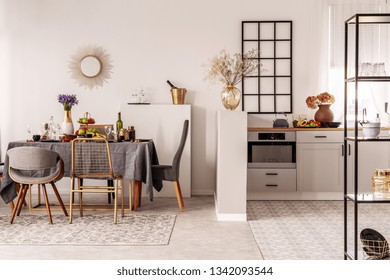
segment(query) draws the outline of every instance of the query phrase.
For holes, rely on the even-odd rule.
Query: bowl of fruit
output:
[[[317,128],[321,127],[321,123],[312,119],[308,120],[305,119],[305,120],[296,121],[296,119],[293,123],[293,126],[297,128]]]
[[[95,122],[94,118],[91,117],[90,113],[86,112],[84,115],[84,117],[78,119],[78,123],[87,125],[88,124],[94,124]]]
[[[86,127],[78,129],[75,133],[79,138],[87,138],[104,137],[98,133],[100,132],[95,128],[84,128]]]

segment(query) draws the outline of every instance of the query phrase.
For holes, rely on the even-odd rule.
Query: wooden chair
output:
[[[49,200],[47,194],[45,185],[50,183],[62,209],[65,215],[68,216],[66,209],[56,187],[55,182],[61,179],[64,173],[64,164],[58,153],[50,150],[38,147],[19,147],[8,150],[7,152],[9,160],[9,172],[10,178],[21,186],[15,207],[13,209],[10,222],[12,224],[16,215],[20,216],[21,209],[27,193],[33,184],[41,185],[43,191],[47,211],[50,223],[53,223],[50,208]],[[33,173],[35,175],[29,175]]]
[[[69,222],[72,223],[72,215],[74,200],[74,194],[78,192],[80,216],[83,216],[83,193],[103,193],[114,194],[113,198],[114,202],[114,223],[117,224],[118,190],[121,190],[121,210],[122,218],[124,214],[123,180],[121,176],[113,172],[112,164],[109,146],[107,140],[102,138],[78,138],[72,141],[71,187],[70,194],[70,218]],[[87,185],[85,179],[111,180],[115,181],[113,185],[98,186],[96,185]],[[77,180],[77,189],[76,186],[76,178]]]
[[[152,165],[152,175],[153,179],[173,182],[174,186],[179,207],[180,210],[182,210],[184,206],[184,202],[182,196],[179,179],[179,175],[180,165],[181,158],[188,134],[189,124],[189,120],[184,120],[183,128],[180,143],[177,151],[174,157],[171,165]]]

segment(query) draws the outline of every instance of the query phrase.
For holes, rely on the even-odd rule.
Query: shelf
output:
[[[382,82],[390,82],[390,76],[358,76],[357,78],[353,77],[346,79],[346,82]]]
[[[346,23],[351,24],[356,24],[357,20],[359,24],[389,24],[390,22],[390,14],[356,14],[347,20]]]
[[[365,259],[361,251],[362,247],[358,245],[359,235],[357,231],[359,220],[358,204],[367,204],[390,203],[390,193],[384,197],[374,196],[373,193],[362,193],[359,189],[358,182],[359,162],[355,162],[359,159],[359,155],[358,142],[386,142],[390,141],[390,135],[373,138],[368,138],[359,136],[361,129],[358,121],[356,112],[355,118],[353,121],[353,128],[348,128],[347,115],[347,106],[344,106],[344,122],[346,126],[344,128],[345,141],[353,141],[356,145],[354,158],[351,158],[351,163],[348,163],[347,154],[344,158],[344,246],[344,259]],[[344,54],[346,59],[344,61],[344,72],[345,100],[348,101],[349,91],[354,94],[353,105],[357,108],[361,104],[359,100],[359,83],[370,82],[390,82],[390,76],[359,76],[356,68],[350,66],[358,66],[361,58],[360,53],[361,48],[359,38],[361,34],[361,25],[374,24],[379,25],[390,24],[390,13],[369,13],[364,14],[356,14],[345,21],[345,45]],[[349,223],[348,219],[347,203],[353,204],[354,210],[352,212],[353,218],[351,223],[354,228],[353,235],[349,236],[347,232]],[[355,180],[351,182],[353,186],[351,193],[347,193],[349,182],[353,177],[349,176],[349,171],[354,176]],[[353,239],[353,252],[350,251],[348,239]],[[354,46],[354,52],[350,57],[348,54],[350,48]],[[350,39],[348,35],[349,29],[352,33]],[[354,89],[347,84],[354,83]],[[355,74],[352,78],[349,74]],[[375,47],[374,41],[372,46]],[[352,155],[348,152],[348,156]]]
[[[357,195],[357,200],[355,200],[354,194],[347,194],[346,196],[347,200],[354,201],[355,201],[358,203],[390,203],[390,197],[388,198],[383,198],[375,197],[370,193],[361,193]]]

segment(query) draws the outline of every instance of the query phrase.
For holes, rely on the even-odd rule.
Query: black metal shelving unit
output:
[[[359,236],[359,205],[369,203],[390,203],[390,199],[377,198],[371,194],[359,193],[358,180],[359,157],[358,153],[359,143],[366,142],[377,142],[390,141],[390,137],[379,137],[372,139],[359,136],[358,122],[359,96],[359,84],[370,82],[390,82],[390,76],[359,76],[359,66],[361,62],[359,54],[359,39],[362,25],[373,24],[390,24],[390,14],[356,14],[345,21],[345,50],[344,73],[344,156],[344,194],[344,259],[358,260],[362,258],[362,254],[359,250],[358,242]],[[354,108],[354,121],[352,126],[348,128],[348,121],[347,117],[348,113],[349,89],[350,84],[354,86],[353,92]],[[348,203],[352,203],[353,207],[352,213],[353,233],[353,247],[352,253],[348,245],[349,236],[348,233]],[[348,190],[349,179],[348,166],[348,156],[351,155],[351,144],[353,144],[354,159],[352,172],[353,177],[352,192]],[[351,56],[349,49],[350,46],[355,47]],[[350,34],[353,40],[349,41]],[[348,72],[352,70],[351,74]]]

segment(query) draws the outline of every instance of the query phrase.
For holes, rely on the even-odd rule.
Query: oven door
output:
[[[275,141],[255,141],[253,142],[248,142],[248,168],[296,168],[296,142],[287,142],[283,141],[279,142]]]

